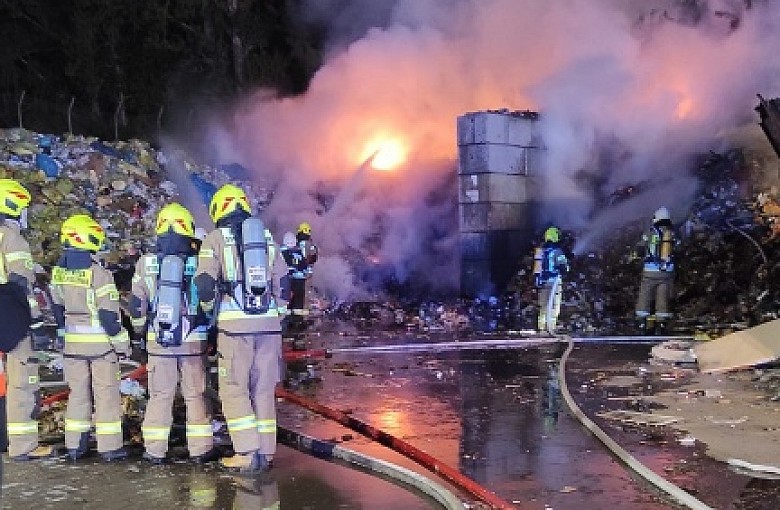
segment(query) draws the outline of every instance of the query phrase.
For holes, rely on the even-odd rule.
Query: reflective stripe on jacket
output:
[[[64,325],[65,337],[65,354],[88,355],[102,354],[111,350],[112,345],[129,342],[128,333],[122,328],[114,337],[109,337],[101,323],[100,311],[104,310],[120,316],[119,295],[111,273],[93,260],[89,268],[72,270],[59,266],[54,266],[52,273],[51,291],[53,304],[64,307]]]
[[[34,264],[31,254],[29,244],[22,236],[20,228],[16,222],[7,221],[0,224],[0,284],[8,283],[11,275],[17,275],[26,282],[25,292],[30,309],[32,318],[38,318],[41,314],[38,303],[34,296],[33,285],[35,277],[34,272]]]

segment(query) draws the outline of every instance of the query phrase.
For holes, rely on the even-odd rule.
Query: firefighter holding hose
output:
[[[561,233],[557,227],[551,226],[544,231],[544,243],[534,251],[534,270],[535,284],[538,289],[538,298],[539,310],[537,327],[540,332],[554,333],[556,329],[561,306],[562,294],[562,278],[569,270],[568,260],[564,252],[559,245]]]

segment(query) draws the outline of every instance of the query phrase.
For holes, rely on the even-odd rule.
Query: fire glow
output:
[[[388,171],[393,170],[405,163],[407,156],[407,148],[400,140],[394,139],[373,143],[369,143],[363,153],[363,161],[369,160],[372,168],[383,171]]]

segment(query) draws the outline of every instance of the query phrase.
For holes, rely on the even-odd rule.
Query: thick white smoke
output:
[[[345,299],[362,287],[350,256],[359,254],[394,270],[398,280],[425,280],[443,289],[457,283],[454,249],[458,222],[452,218],[457,195],[451,194],[456,165],[455,119],[464,112],[500,108],[538,110],[547,159],[542,190],[546,204],[544,220],[583,231],[583,239],[597,239],[599,231],[650,213],[664,204],[679,218],[696,185],[686,174],[687,155],[714,147],[722,130],[755,121],[756,92],[772,97],[778,93],[780,61],[773,55],[780,39],[780,4],[773,2],[718,1],[536,0],[412,0],[382,1],[312,0],[303,17],[332,25],[334,45],[304,96],[277,100],[262,92],[244,99],[227,130],[230,143],[220,149],[252,170],[259,182],[274,183],[277,192],[266,214],[279,236],[303,220],[313,223],[315,238],[325,255],[318,272],[333,271],[317,282],[322,291]],[[640,203],[627,202],[616,214],[593,217],[593,198],[624,185],[644,181],[650,184]],[[374,171],[365,161],[388,140],[401,144],[407,152],[404,164],[389,172]]]

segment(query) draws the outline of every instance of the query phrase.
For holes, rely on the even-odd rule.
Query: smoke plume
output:
[[[456,159],[455,120],[465,112],[499,108],[539,110],[539,126],[547,159],[542,178],[543,220],[580,232],[583,239],[597,240],[601,232],[650,213],[661,204],[671,208],[674,218],[682,218],[696,186],[685,170],[690,154],[716,147],[722,131],[755,121],[755,94],[777,95],[779,61],[773,56],[780,37],[780,4],[768,1],[563,0],[551,3],[534,0],[311,0],[301,14],[304,19],[329,26],[332,40],[327,59],[304,96],[273,100],[265,90],[246,97],[236,109],[219,150],[251,169],[257,181],[274,185],[275,195],[266,214],[278,237],[301,221],[310,221],[324,257],[317,272],[330,272],[316,283],[327,294],[345,299],[372,287],[378,274],[405,283],[452,289],[457,283]],[[621,186],[643,182],[647,191],[616,208],[598,214],[599,201]],[[388,170],[376,170],[371,163],[389,144],[399,153],[399,162]]]

